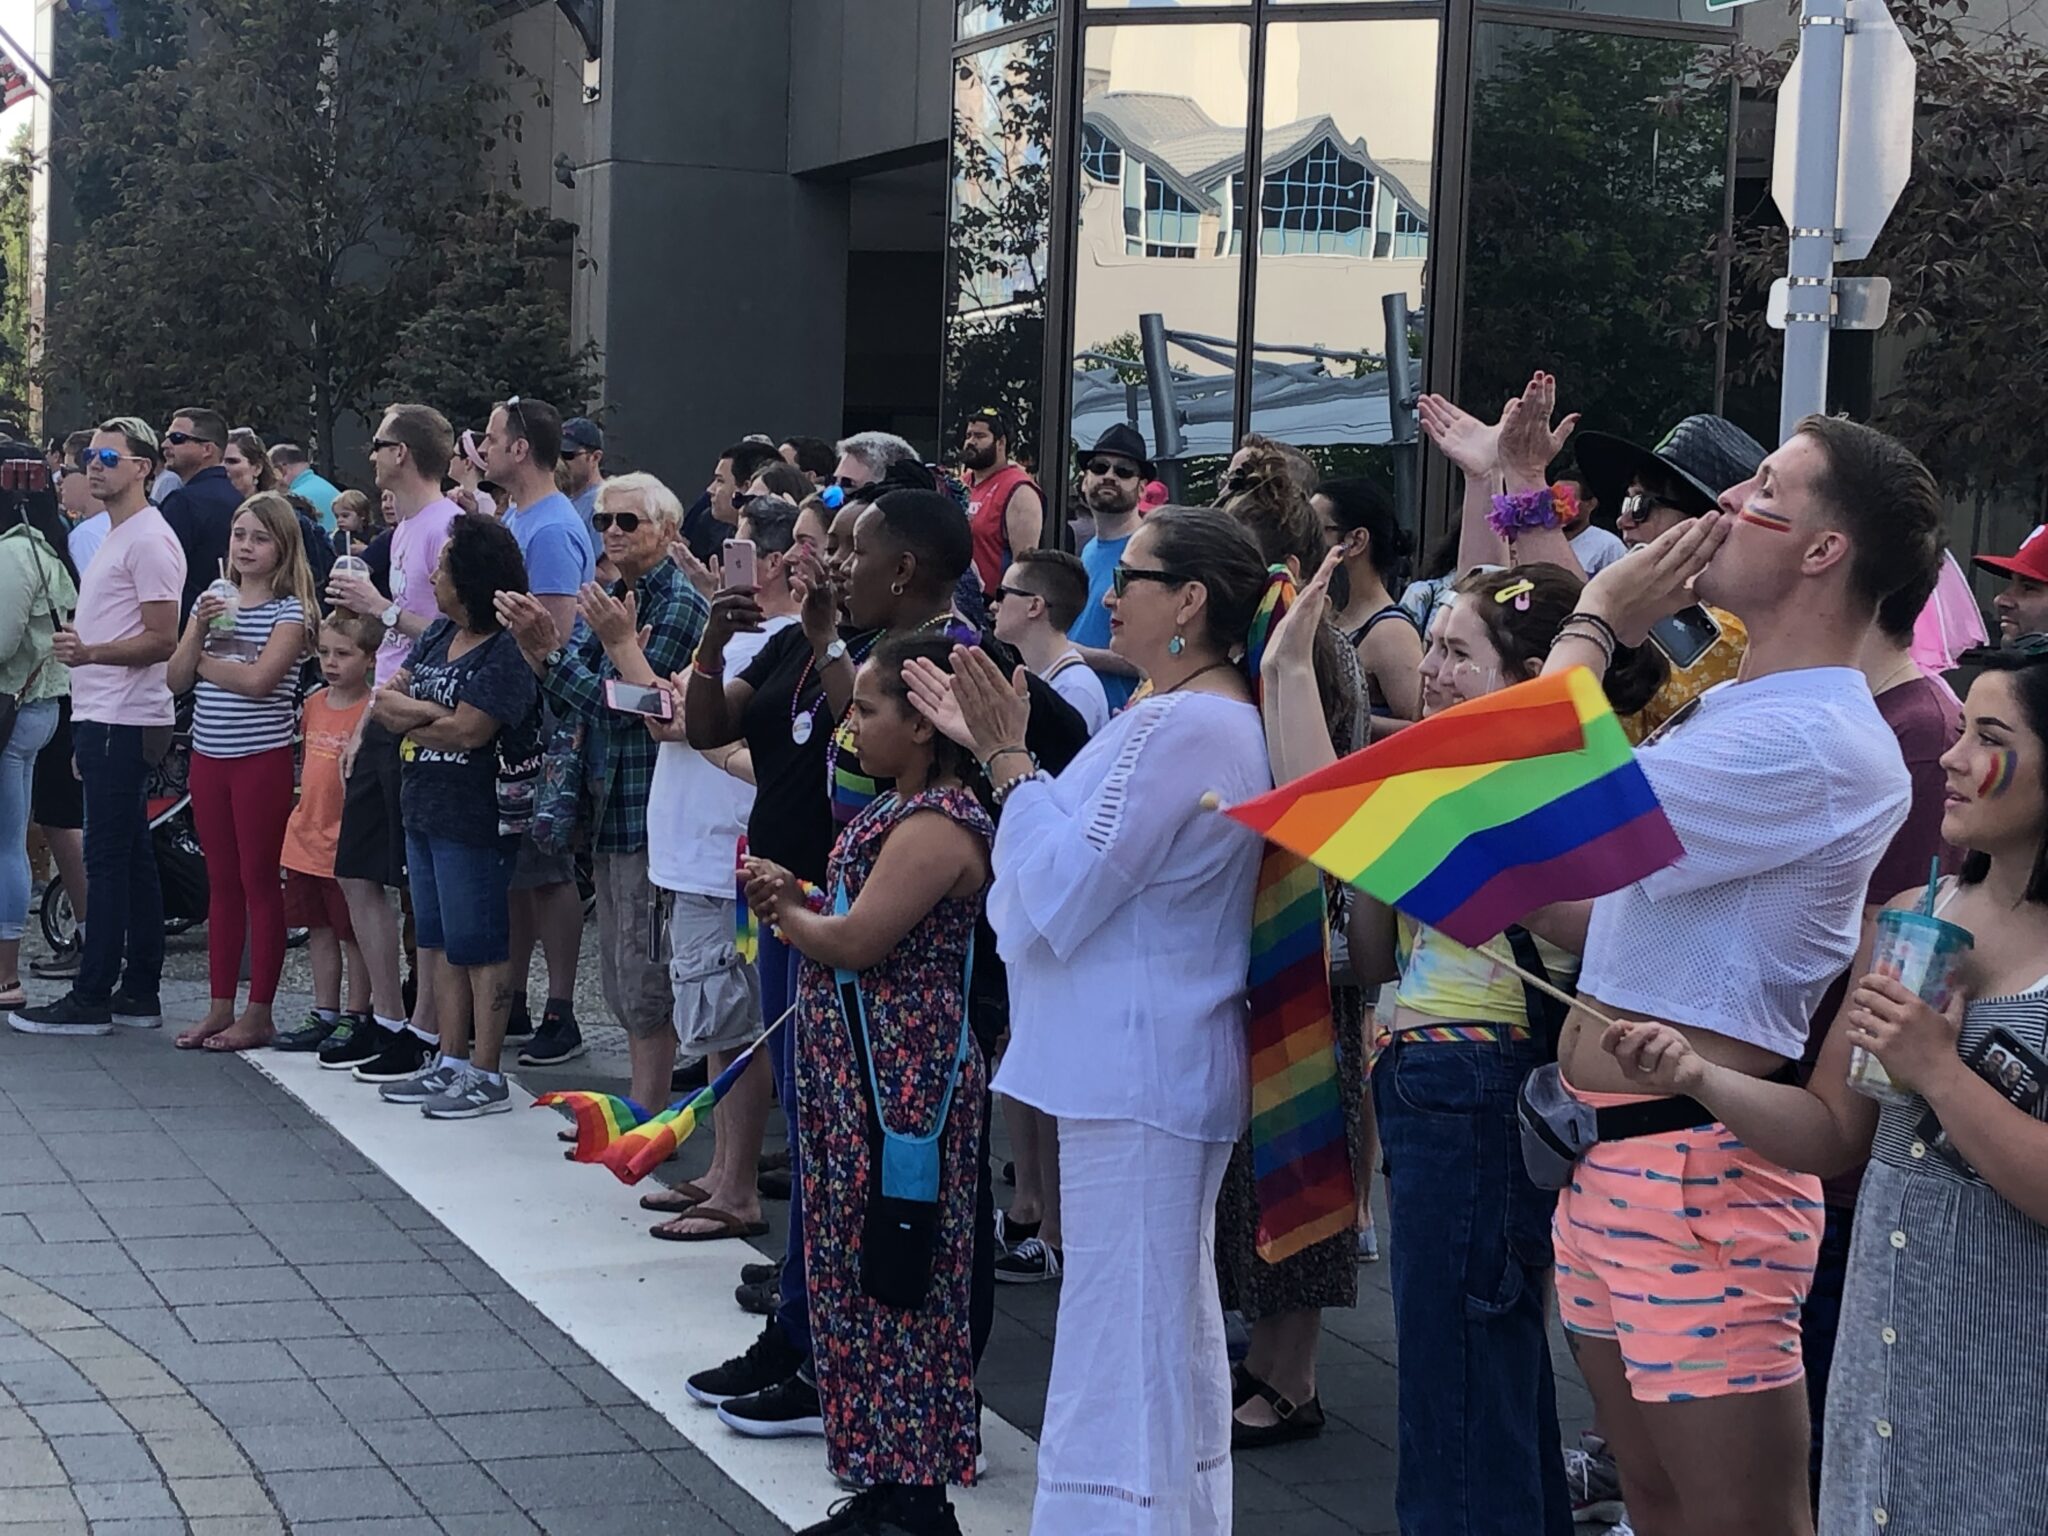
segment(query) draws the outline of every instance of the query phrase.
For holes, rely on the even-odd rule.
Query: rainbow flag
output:
[[[587,1091],[556,1091],[541,1095],[534,1100],[535,1107],[559,1106],[568,1110],[575,1123],[577,1138],[571,1157],[578,1162],[595,1162],[601,1153],[619,1138],[647,1120],[648,1113],[631,1100],[612,1095]]]
[[[737,906],[735,916],[735,948],[740,960],[747,964],[758,964],[760,937],[759,920],[747,901],[745,867],[748,854],[748,842],[743,833],[737,841],[736,856],[736,878]]]
[[[1479,947],[1543,904],[1610,893],[1676,861],[1684,853],[1595,677],[1585,668],[1573,668],[1456,705],[1302,779],[1228,810],[1231,816],[1371,895],[1468,946]]]
[[[1259,1220],[1255,1244],[1262,1259],[1274,1264],[1351,1227],[1355,1219],[1356,1196],[1340,1095],[1328,957],[1328,914],[1321,874],[1294,851],[1269,845],[1261,864],[1256,893],[1248,984],[1250,1015],[1248,1042],[1252,1087],[1251,1147]],[[1294,600],[1295,589],[1277,566],[1248,636],[1247,669],[1256,690],[1260,663],[1273,626]]]

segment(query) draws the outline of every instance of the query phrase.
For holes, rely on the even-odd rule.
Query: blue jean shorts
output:
[[[468,967],[498,964],[510,958],[508,896],[518,840],[506,837],[486,846],[427,835],[407,829],[407,873],[411,888],[417,948],[442,950],[449,964]]]

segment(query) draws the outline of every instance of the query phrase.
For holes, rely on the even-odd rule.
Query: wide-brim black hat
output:
[[[1133,461],[1139,465],[1142,478],[1148,481],[1156,477],[1156,466],[1147,455],[1146,444],[1141,434],[1129,424],[1120,422],[1112,425],[1104,432],[1092,448],[1076,451],[1076,467],[1084,465],[1089,458],[1097,454],[1111,454]]]
[[[1697,414],[1681,420],[1651,449],[1609,434],[1591,431],[1579,434],[1573,447],[1579,466],[1599,495],[1620,497],[1632,479],[1640,479],[1646,470],[1655,478],[1675,481],[1679,499],[1694,516],[1713,509],[1722,493],[1756,475],[1767,450],[1734,423],[1716,415]]]

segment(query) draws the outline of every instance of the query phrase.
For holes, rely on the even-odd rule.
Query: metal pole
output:
[[[1183,446],[1163,318],[1158,312],[1139,315],[1138,326],[1153,428],[1154,456],[1170,491],[1176,499],[1182,494],[1184,473],[1180,460]]]
[[[1410,311],[1405,293],[1398,291],[1382,295],[1383,326],[1395,505],[1398,520],[1404,527],[1417,528],[1419,519],[1416,482],[1416,391],[1413,362],[1409,350]]]
[[[1779,439],[1787,439],[1802,416],[1826,410],[1840,170],[1840,142],[1848,0],[1802,0],[1799,91],[1795,139],[1796,168],[1789,248],[1788,285]]]

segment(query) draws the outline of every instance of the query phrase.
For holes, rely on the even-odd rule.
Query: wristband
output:
[[[695,674],[722,685],[724,680],[721,671],[707,668],[704,664],[700,653],[692,656],[691,669]]]
[[[1037,770],[1038,764],[1035,755],[1030,752],[1028,748],[1022,745],[1013,745],[996,748],[981,764],[984,775],[992,778],[991,767],[997,759],[1007,755],[1021,754],[1030,759],[1033,771]]]
[[[1618,633],[1612,624],[1598,613],[1576,610],[1566,617],[1565,624],[1569,625],[1575,621],[1593,626],[1604,636],[1610,650],[1618,647],[1620,643]]]
[[[1553,488],[1548,486],[1528,491],[1493,495],[1487,521],[1496,535],[1511,544],[1521,532],[1537,529],[1553,529],[1560,526],[1564,511]]]

